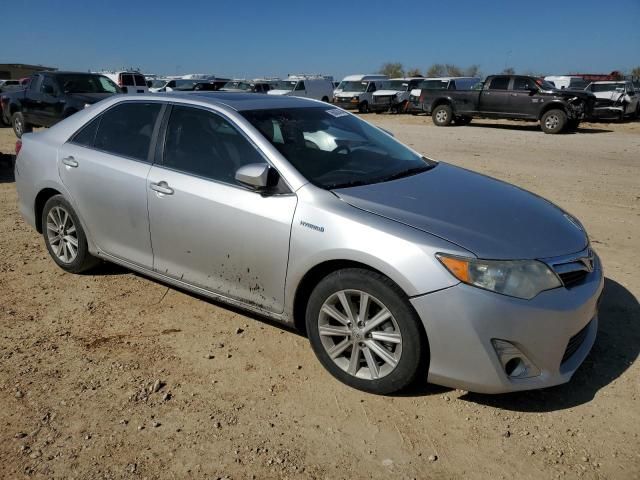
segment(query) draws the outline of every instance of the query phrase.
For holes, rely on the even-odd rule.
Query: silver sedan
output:
[[[567,382],[588,354],[597,332],[597,306],[604,282],[601,265],[580,222],[550,202],[503,182],[425,157],[396,141],[391,135],[345,111],[320,102],[298,98],[231,93],[198,93],[112,97],[77,113],[46,131],[24,135],[15,169],[21,214],[42,236],[52,259],[67,272],[83,272],[102,260],[117,263],[155,279],[234,305],[305,330],[318,359],[333,376],[355,388],[382,394],[397,391],[417,380],[473,391],[491,393],[540,388]]]

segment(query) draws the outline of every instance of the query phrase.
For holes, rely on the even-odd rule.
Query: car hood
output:
[[[510,184],[441,162],[433,169],[423,173],[392,181],[334,190],[338,197],[352,206],[399,222],[447,240],[485,259],[528,259],[554,257],[576,252],[585,248],[588,242],[586,234],[578,221],[547,200]]]
[[[103,99],[113,95],[112,93],[70,93],[69,96],[74,99],[83,102],[90,104],[96,103]]]
[[[347,98],[352,98],[361,95],[362,95],[366,92],[352,92],[340,91],[336,91],[335,94],[336,97]]]
[[[274,95],[291,95],[293,91],[289,90],[284,90],[274,89],[268,91],[267,94]]]
[[[586,100],[590,99],[595,100],[595,97],[593,93],[582,90],[564,89],[557,89],[552,91],[555,95],[567,98],[577,97]]]
[[[404,91],[396,90],[378,90],[372,94],[374,95],[372,96],[383,96],[394,95],[398,94],[405,93]]]

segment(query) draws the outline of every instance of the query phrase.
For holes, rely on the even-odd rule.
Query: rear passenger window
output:
[[[113,107],[102,115],[96,136],[95,143],[95,148],[114,154],[124,156],[143,161],[147,161],[152,133],[161,107],[160,103],[126,102]]]
[[[510,77],[494,77],[491,81],[489,87],[489,89],[494,90],[507,90],[509,83]]]
[[[188,107],[174,106],[171,113],[167,128],[164,153],[163,166],[210,179],[232,184],[236,184],[235,175],[238,168],[245,165],[255,163],[265,163],[265,160],[252,144],[232,125],[219,115],[200,109]]]
[[[100,116],[98,116],[89,123],[83,127],[80,131],[75,134],[71,140],[71,143],[87,147],[93,147],[98,126],[100,122]]]
[[[147,86],[146,81],[143,75],[134,75],[135,85],[138,86]]]

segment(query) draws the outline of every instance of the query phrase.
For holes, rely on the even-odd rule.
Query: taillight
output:
[[[16,157],[18,155],[22,147],[22,142],[20,139],[16,141],[15,150]]]

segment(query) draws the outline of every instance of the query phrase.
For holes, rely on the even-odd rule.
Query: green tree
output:
[[[395,77],[404,77],[404,69],[402,63],[396,62],[388,62],[384,63],[380,69],[379,73],[386,75],[392,78]]]
[[[410,68],[406,73],[407,77],[422,77],[422,73],[420,69],[418,68]]]

